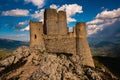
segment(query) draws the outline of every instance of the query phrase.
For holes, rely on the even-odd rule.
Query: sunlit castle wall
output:
[[[88,65],[94,67],[94,65],[91,53],[88,43],[86,36],[86,23],[84,22],[80,22],[76,24],[76,54],[80,56],[80,63],[82,63],[84,65]]]
[[[57,13],[56,9],[45,9],[44,16],[44,24],[45,30],[44,28],[44,33],[48,35],[53,35],[58,34],[58,20]]]
[[[86,23],[84,22],[78,22],[74,28],[73,27],[73,32],[68,32],[67,27],[67,25],[66,12],[62,11],[57,12],[55,9],[46,9],[44,13],[44,25],[43,27],[41,22],[36,22],[30,21],[30,45],[32,46],[36,46],[36,45],[42,50],[46,50],[48,52],[57,53],[62,54],[60,53],[67,54],[71,54],[75,56],[75,55],[79,56],[79,59],[76,61],[79,61],[81,65],[87,65],[93,67],[94,67],[94,63],[93,62],[91,53],[86,36]]]
[[[45,46],[43,38],[43,34],[42,36],[43,32],[43,29],[42,22],[38,22],[30,21],[30,46],[33,47],[37,47],[41,50],[45,50]]]
[[[63,35],[67,34],[67,23],[66,12],[64,11],[59,11],[58,14],[58,24],[59,34]]]

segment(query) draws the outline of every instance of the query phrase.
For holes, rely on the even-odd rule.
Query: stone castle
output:
[[[44,14],[44,25],[42,22],[38,22],[30,21],[30,46],[32,47],[37,46],[40,50],[44,51],[45,49],[47,52],[58,53],[66,54],[79,55],[80,57],[79,62],[83,64],[84,65],[86,65],[94,67],[94,64],[92,58],[91,53],[86,36],[86,26],[85,22],[77,22],[76,26],[73,28],[73,32],[69,32],[68,28],[67,27],[67,23],[66,12],[64,11],[58,11],[58,12],[54,9],[45,9]]]

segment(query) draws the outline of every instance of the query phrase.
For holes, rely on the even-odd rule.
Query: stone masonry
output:
[[[72,54],[73,56],[78,55],[80,56],[80,63],[83,65],[87,65],[93,67],[94,67],[94,64],[92,58],[91,53],[86,36],[86,26],[85,22],[78,22],[74,28],[73,27],[73,32],[69,32],[67,27],[67,23],[66,12],[62,11],[58,11],[58,12],[54,9],[45,9],[44,14],[44,23],[42,26],[42,22],[38,22],[30,21],[30,46],[33,47],[37,46],[41,51],[46,50],[48,52],[57,53],[68,54]]]

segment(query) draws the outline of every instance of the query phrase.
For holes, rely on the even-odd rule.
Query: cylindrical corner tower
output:
[[[58,14],[58,24],[59,34],[63,35],[67,34],[67,23],[66,12],[64,11],[59,11]]]
[[[85,65],[89,66],[94,67],[94,64],[91,53],[88,43],[86,36],[86,23],[84,22],[80,22],[76,24],[76,54],[79,55],[80,59],[80,63],[83,65]]]
[[[57,13],[56,9],[45,9],[44,16],[44,33],[48,35],[51,35],[58,34],[58,22]]]
[[[32,47],[36,47],[36,46],[41,50],[45,50],[45,47],[43,38],[42,33],[43,35],[43,29],[42,22],[38,22],[30,21],[30,46]]]

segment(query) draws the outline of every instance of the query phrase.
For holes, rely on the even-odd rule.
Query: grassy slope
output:
[[[7,53],[10,53],[14,50],[21,46],[28,46],[30,44],[27,42],[18,41],[6,39],[0,39],[0,59],[2,59],[7,55],[9,54]]]
[[[94,41],[89,41],[91,42],[90,45],[92,53],[94,56],[94,57],[95,64],[97,60],[97,66],[99,66],[103,65],[107,67],[111,72],[120,78],[120,40],[108,41],[96,41],[92,40]]]
[[[117,41],[106,41],[96,42],[96,43],[93,41],[90,42],[90,44],[91,50],[94,56],[105,56],[114,57],[118,57],[119,56],[120,58],[120,49],[119,51],[120,47],[120,40],[115,40]]]

